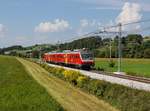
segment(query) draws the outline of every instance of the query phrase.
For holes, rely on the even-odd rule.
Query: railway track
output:
[[[136,89],[148,91],[150,91],[150,78],[139,77],[135,76],[127,75],[117,74],[102,72],[94,70],[89,71],[85,70],[78,69],[67,67],[54,64],[52,64],[46,63],[50,66],[55,67],[61,67],[61,68],[63,67],[65,69],[78,71],[82,74],[86,76],[88,76],[93,79],[95,79],[107,81],[111,83],[119,84],[122,85]]]
[[[150,78],[139,77],[135,76],[127,75],[117,74],[107,73],[94,70],[90,71],[92,72],[105,75],[116,77],[120,78],[125,79],[136,81],[150,84]]]
[[[141,77],[129,75],[121,74],[114,74],[109,72],[105,72],[94,70],[83,70],[83,68],[82,71],[87,71],[93,73],[97,73],[98,74],[110,76],[124,79],[136,81],[144,83],[146,83],[150,84],[150,78]],[[81,70],[81,69],[78,69],[70,67],[63,66],[63,67],[70,68],[76,70]],[[62,66],[61,65],[61,67],[62,67]]]

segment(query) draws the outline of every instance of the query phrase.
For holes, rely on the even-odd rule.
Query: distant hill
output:
[[[105,38],[103,39],[99,36],[90,36],[92,37],[88,37],[71,41],[72,42],[68,42],[61,44],[57,44],[53,45],[49,44],[38,44],[31,46],[25,47],[18,45],[13,46],[1,49],[0,48],[0,53],[3,54],[5,54],[4,52],[8,52],[6,54],[15,55],[17,54],[29,57],[40,57],[38,56],[46,52],[55,51],[69,50],[78,49],[87,48],[93,51],[95,56],[98,57],[105,57],[105,58],[110,56],[110,44],[111,46],[111,51],[112,57],[117,57],[118,49],[118,36],[112,38],[114,39],[109,38]],[[123,57],[128,58],[150,58],[150,36],[144,37],[141,36],[143,35],[135,34],[131,34],[124,37],[123,36],[121,40],[122,46],[122,53]]]
[[[72,50],[73,49],[78,49],[85,48],[94,49],[98,48],[103,45],[102,38],[99,36],[93,36],[89,37],[76,40],[73,41],[68,43],[60,44],[59,47],[61,50],[68,49]]]

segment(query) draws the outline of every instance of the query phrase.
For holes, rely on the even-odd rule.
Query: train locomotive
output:
[[[86,69],[91,69],[94,65],[94,60],[93,53],[88,50],[84,49],[80,49],[76,50],[72,50],[74,51],[66,50],[62,52],[54,52],[44,53],[43,58],[42,56],[43,61],[55,64],[63,65],[68,66],[79,68]]]

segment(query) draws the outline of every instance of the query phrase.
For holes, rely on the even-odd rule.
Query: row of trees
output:
[[[88,48],[94,51],[95,56],[98,57],[109,57],[110,55],[110,43],[111,45],[111,56],[113,57],[117,57],[118,49],[118,39],[117,35],[116,37],[112,39],[113,38],[108,38],[102,39],[102,38],[98,36],[94,36],[94,37],[85,38],[76,40],[72,42],[63,44],[60,44],[59,49],[61,50],[68,49],[72,50],[73,49]],[[142,35],[134,34],[132,34],[125,37],[122,37],[121,41],[122,45],[122,53],[123,57],[130,58],[150,58],[150,39],[149,37],[143,38]]]
[[[36,45],[28,47],[16,46],[0,49],[0,54],[4,54],[9,51],[12,52],[9,54],[13,55],[17,55],[19,50],[19,52],[19,56],[32,57],[38,58],[40,54],[47,52],[56,50],[61,51],[66,50],[70,50],[86,48],[93,50],[95,56],[98,57],[110,57],[110,43],[111,45],[111,57],[115,57],[114,58],[118,56],[118,39],[117,35],[115,38],[107,38],[103,39],[99,36],[93,36],[91,37],[84,38],[76,40],[75,40],[71,42],[60,44],[53,45],[47,44]],[[129,35],[125,36],[127,37],[122,37],[121,41],[122,45],[122,53],[123,57],[128,58],[150,58],[150,37],[142,37],[142,35],[136,34],[133,34]],[[23,52],[24,53],[20,53],[22,50]],[[25,54],[24,52],[25,50]]]
[[[125,37],[124,37],[121,39],[122,47],[121,46],[122,50],[122,56],[126,58],[150,58],[150,38],[149,40],[145,39],[140,35],[135,34],[133,35],[129,35]],[[109,41],[111,40],[107,40],[107,42],[105,46],[99,49],[99,51],[95,51],[98,53],[94,55],[97,55],[95,56],[105,57],[109,57],[110,50],[109,48],[110,44]],[[118,53],[117,55],[118,51],[118,37],[115,37],[111,42],[112,47],[110,48],[112,49],[111,52],[112,56],[111,54],[112,57],[117,57]]]

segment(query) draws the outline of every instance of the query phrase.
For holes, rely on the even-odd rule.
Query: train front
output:
[[[85,68],[89,68],[89,70],[92,66],[93,68],[95,64],[94,59],[94,54],[90,51],[82,51],[81,53],[82,63],[82,67]]]

